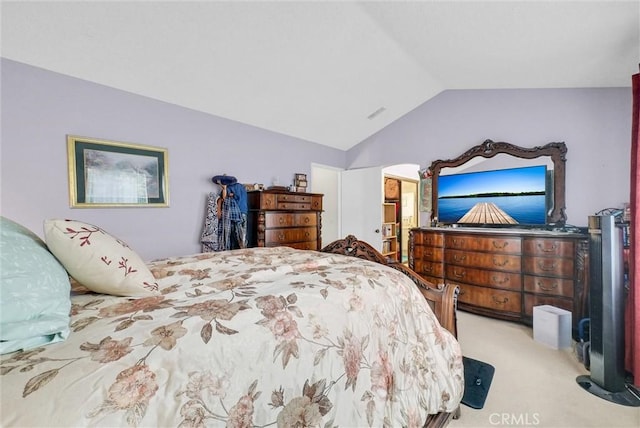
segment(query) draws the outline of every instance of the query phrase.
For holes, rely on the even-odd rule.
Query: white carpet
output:
[[[595,396],[581,388],[576,381],[577,376],[589,373],[574,355],[573,349],[556,350],[534,341],[532,328],[520,324],[488,318],[459,311],[458,316],[459,339],[465,356],[486,362],[495,367],[495,373],[487,399],[483,408],[478,410],[462,405],[460,418],[451,422],[450,427],[538,427],[597,428],[640,427],[640,407],[629,407],[611,403]]]

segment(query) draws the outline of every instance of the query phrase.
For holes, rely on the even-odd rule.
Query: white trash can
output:
[[[572,327],[572,312],[549,305],[533,306],[533,337],[535,341],[542,343],[555,349],[560,349],[567,348],[572,346],[572,337],[571,333]]]

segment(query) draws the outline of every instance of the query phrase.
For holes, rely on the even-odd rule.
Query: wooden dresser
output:
[[[262,247],[285,246],[308,250],[318,250],[322,249],[321,233],[322,194],[289,192],[270,190],[248,191],[248,212],[247,239],[249,247]]]
[[[451,283],[460,286],[459,308],[467,311],[498,318],[532,324],[533,306],[550,305],[571,311],[574,334],[578,323],[587,314],[588,296],[588,234],[515,229],[456,228],[415,228],[410,230],[409,257],[409,266],[427,280],[435,284]]]

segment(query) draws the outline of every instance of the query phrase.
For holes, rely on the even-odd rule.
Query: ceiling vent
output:
[[[381,107],[366,117],[370,120],[374,119],[376,117],[385,111],[386,109],[385,107]]]

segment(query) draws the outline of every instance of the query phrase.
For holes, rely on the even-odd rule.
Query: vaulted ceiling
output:
[[[58,1],[30,2],[2,0],[2,57],[336,148],[347,150],[446,89],[630,87],[631,75],[638,72],[640,57],[640,1],[381,1],[371,2],[311,1],[173,1]]]

